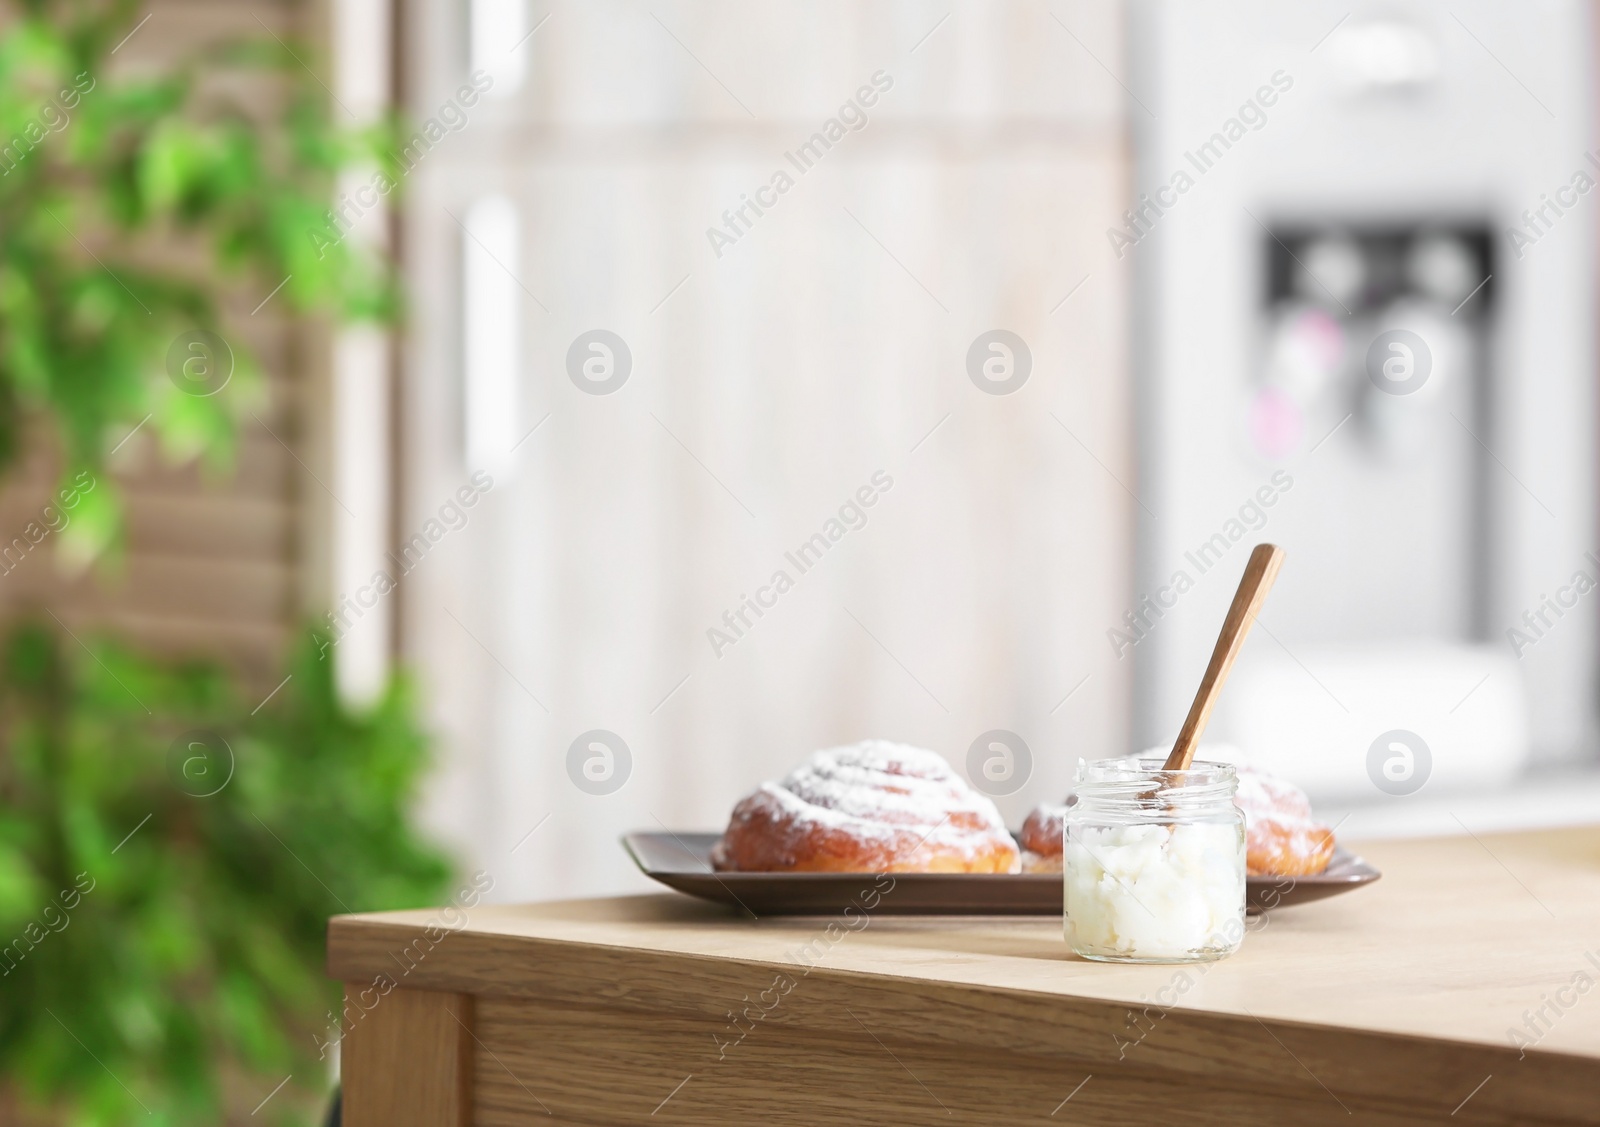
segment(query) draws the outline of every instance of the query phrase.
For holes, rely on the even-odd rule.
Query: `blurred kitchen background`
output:
[[[474,469],[496,476],[479,516],[401,587],[392,618],[362,622],[368,646],[420,668],[446,751],[427,816],[522,897],[646,887],[614,844],[626,828],[717,828],[736,798],[817,747],[879,735],[936,748],[993,792],[1009,818],[1066,793],[1076,762],[1169,741],[1183,717],[1251,542],[1282,542],[1289,562],[1211,731],[1247,757],[1303,783],[1345,836],[1478,830],[1594,817],[1600,798],[1594,761],[1595,607],[1573,584],[1594,585],[1593,208],[1591,10],[1549,2],[1519,16],[1482,4],[828,4],[762,9],[477,1],[470,10],[421,4],[399,24],[407,105],[420,118],[475,68],[496,78],[485,108],[414,172],[400,237],[412,304],[397,386],[396,538],[408,537]],[[596,328],[625,340],[632,373],[618,390],[595,395],[568,372],[570,346]],[[804,576],[785,559],[880,470],[894,483]],[[788,159],[875,76],[883,89],[813,165]],[[781,568],[796,582],[760,615],[739,608]],[[993,351],[978,338],[1000,328],[1022,338],[1032,367]],[[996,729],[1021,737],[1029,763],[985,738]],[[1377,338],[1397,329],[1421,342],[1398,354]],[[1009,382],[969,371],[974,346]],[[596,729],[621,739],[630,762],[588,737]],[[747,198],[768,201],[713,237]],[[757,195],[783,171],[793,189]]]
[[[332,912],[440,901],[481,870],[496,901],[649,890],[617,841],[629,829],[717,830],[738,798],[820,747],[880,736],[941,751],[1015,821],[1068,792],[1076,763],[1170,742],[1183,718],[1252,543],[1284,544],[1288,562],[1211,724],[1218,750],[1299,781],[1343,838],[1485,832],[1597,817],[1595,206],[1594,5],[1575,0],[1337,3],[909,0],[772,4],[542,0],[108,0],[13,7],[0,30],[0,466],[0,601],[13,634],[0,653],[0,924],[26,973],[0,1006],[0,1122],[23,1122],[18,1093],[114,1124],[155,1100],[173,1122],[250,1121],[283,1071],[314,1110],[332,1065],[318,1026],[321,926]],[[101,887],[60,930],[36,908],[81,867]],[[242,1080],[195,1080],[205,1054],[243,1061]],[[103,489],[67,504],[59,489],[79,466]],[[79,91],[37,95],[34,76],[59,74]],[[165,285],[160,270],[189,271],[199,295]]]
[[[186,47],[242,34],[292,37],[344,125],[402,112],[400,192],[374,193],[367,167],[345,171],[335,204],[351,241],[395,256],[406,310],[395,327],[337,328],[252,291],[229,304],[232,329],[261,362],[263,399],[241,417],[237,471],[208,477],[137,435],[110,458],[129,528],[123,562],[71,577],[39,559],[0,579],[0,600],[155,654],[212,656],[265,694],[307,617],[331,629],[342,693],[359,709],[398,667],[412,670],[436,757],[418,814],[464,869],[493,872],[497,900],[647,888],[616,842],[628,828],[715,829],[739,796],[819,747],[877,735],[936,748],[990,790],[1010,818],[1067,792],[1075,763],[1169,741],[1183,717],[1251,542],[1283,543],[1289,562],[1211,728],[1217,741],[1305,785],[1345,836],[1460,832],[1592,818],[1600,807],[1596,757],[1594,217],[1594,23],[1588,3],[1132,3],[639,4],[532,0],[163,3],[116,65],[156,74]],[[48,455],[7,486],[0,514],[20,527],[56,482]]]
[[[228,659],[266,685],[297,620],[335,608],[340,683],[354,702],[372,697],[395,662],[416,670],[438,757],[421,815],[469,867],[495,872],[497,899],[645,888],[616,842],[626,828],[716,828],[739,796],[818,747],[877,735],[933,747],[966,769],[1000,754],[981,733],[1015,732],[1029,752],[993,790],[1008,817],[1067,792],[1075,762],[1169,741],[1185,711],[1251,542],[1270,538],[1288,548],[1287,566],[1211,732],[1307,787],[1351,835],[1473,830],[1594,815],[1595,605],[1572,588],[1576,572],[1595,580],[1594,236],[1590,146],[1595,45],[1588,4],[1548,1],[1514,16],[1498,5],[1177,3],[731,5],[337,0],[330,4],[158,5],[137,58],[154,66],[175,41],[272,25],[325,44],[331,96],[357,119],[394,100],[422,137],[393,208],[350,172],[340,186],[357,232],[398,256],[408,310],[399,329],[319,332],[272,315],[245,319],[266,371],[271,414],[245,420],[238,473],[208,485],[134,444],[120,453],[132,545],[124,575],[69,584],[32,565],[0,587],[13,605],[47,602],[71,625]],[[1014,390],[968,371],[974,341],[998,328],[1022,338],[1027,375]],[[1396,392],[1367,355],[1390,329],[1423,341],[1421,386]],[[874,506],[804,575],[786,558],[876,479]],[[568,372],[572,349],[627,371],[614,390]],[[414,540],[454,502],[464,523],[421,551]],[[759,618],[747,606],[781,569],[794,581]],[[32,485],[12,485],[7,506],[17,521],[39,503]],[[621,338],[621,361],[578,340],[595,329]],[[393,595],[362,596],[380,569],[400,578]],[[1395,730],[1419,737],[1426,762],[1386,739]]]

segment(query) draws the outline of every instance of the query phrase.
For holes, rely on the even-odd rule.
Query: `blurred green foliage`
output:
[[[397,679],[377,704],[359,713],[340,703],[325,639],[308,636],[294,657],[289,680],[255,713],[220,667],[155,663],[107,643],[84,644],[25,626],[0,648],[0,1085],[76,1125],[294,1123],[328,1083],[330,1063],[318,1055],[340,995],[322,974],[326,918],[339,912],[420,905],[445,899],[449,866],[410,829],[406,814],[426,753],[407,683]],[[231,464],[239,418],[262,406],[261,370],[229,325],[262,299],[336,319],[391,318],[397,309],[393,269],[330,234],[329,205],[341,169],[393,166],[392,126],[345,129],[302,49],[269,32],[153,68],[122,49],[131,33],[146,57],[168,57],[159,13],[148,27],[134,0],[22,0],[0,17],[0,474],[42,429],[61,455],[64,482],[86,469],[102,482],[60,537],[69,556],[88,561],[120,543],[120,508],[103,465],[113,447],[141,423],[172,459]],[[218,334],[232,347],[232,377],[218,394],[201,395],[169,374],[172,342],[196,329]],[[249,1112],[286,1076],[293,1079],[254,1116]]]
[[[339,170],[361,165],[393,169],[392,123],[363,129],[340,128],[324,87],[306,66],[311,56],[269,32],[152,70],[127,66],[133,53],[115,55],[130,35],[159,52],[160,15],[144,28],[134,0],[26,0],[0,32],[0,472],[17,457],[29,418],[42,415],[58,436],[68,479],[84,468],[98,471],[107,453],[146,417],[168,455],[179,461],[203,455],[218,467],[230,463],[238,415],[260,405],[260,370],[222,319],[217,293],[230,288],[246,310],[283,282],[273,301],[342,318],[387,318],[395,313],[396,289],[389,264],[343,240],[329,240],[329,208]],[[196,329],[218,333],[232,346],[234,373],[223,393],[199,396],[169,377],[168,352],[179,335]],[[107,490],[64,536],[64,550],[77,559],[91,559],[120,541],[120,510]]]
[[[287,1075],[295,1079],[250,1122],[298,1123],[295,1092],[326,1092],[331,1064],[318,1056],[341,1003],[322,972],[326,920],[336,913],[444,902],[450,868],[441,855],[419,841],[404,816],[427,757],[406,683],[397,679],[378,703],[359,714],[340,702],[323,639],[308,635],[295,656],[288,680],[254,716],[219,668],[196,665],[168,668],[104,643],[89,650],[39,627],[23,627],[9,639],[0,658],[0,1071],[35,1099],[72,1110],[72,1124],[212,1125],[243,1117]]]

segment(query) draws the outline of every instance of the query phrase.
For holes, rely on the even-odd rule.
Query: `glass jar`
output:
[[[1238,780],[1233,766],[1196,761],[1188,771],[1165,772],[1162,759],[1129,758],[1081,763],[1077,773],[1076,803],[1067,811],[1063,860],[1066,940],[1076,954],[1092,960],[1141,963],[1201,962],[1222,958],[1236,950],[1243,938],[1246,896],[1246,856],[1243,812],[1233,803]]]

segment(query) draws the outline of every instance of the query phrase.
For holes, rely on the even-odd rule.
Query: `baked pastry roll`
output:
[[[937,753],[880,740],[816,752],[782,780],[765,783],[736,805],[725,833],[712,852],[712,867],[722,871],[1011,873],[1019,871],[1019,851],[992,801],[972,789]]]

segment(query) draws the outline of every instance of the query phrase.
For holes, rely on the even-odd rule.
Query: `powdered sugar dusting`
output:
[[[860,743],[816,751],[780,781],[765,783],[736,807],[731,828],[754,821],[766,824],[787,840],[781,851],[792,859],[801,841],[816,841],[819,834],[846,837],[885,862],[913,857],[924,848],[971,862],[998,850],[1014,852],[1014,845],[993,802],[975,791],[936,752],[877,739]]]
[[[1272,816],[1284,820],[1293,819],[1309,821],[1312,817],[1311,805],[1305,793],[1292,783],[1252,768],[1240,768],[1238,772],[1238,784],[1235,799],[1248,818],[1255,816]]]
[[[881,740],[870,740],[857,744],[816,751],[779,783],[764,785],[791,815],[802,821],[812,820],[887,844],[909,831],[927,843],[968,854],[991,845],[989,833],[1005,833],[1004,822],[992,801],[973,791],[940,755],[928,750]]]

